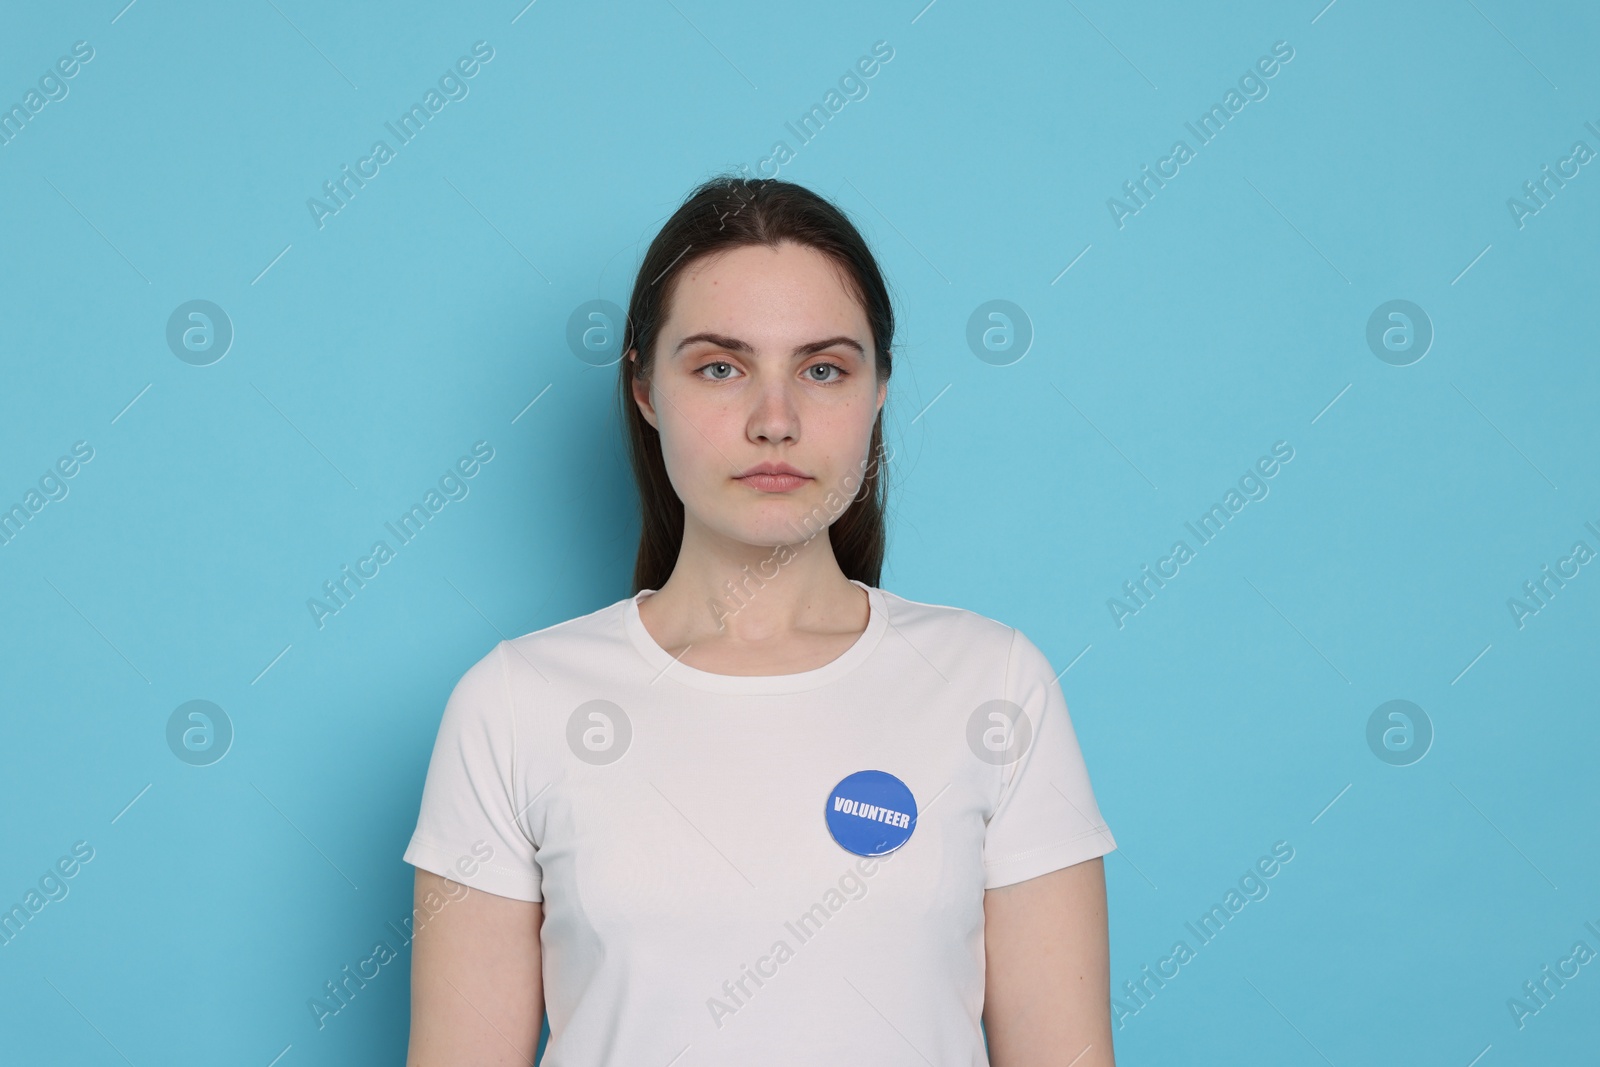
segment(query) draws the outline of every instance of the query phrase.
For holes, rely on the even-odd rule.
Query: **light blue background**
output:
[[[1023,629],[1056,664],[1117,850],[1108,860],[1113,994],[1159,960],[1276,840],[1296,849],[1269,887],[1115,1033],[1120,1063],[1497,1064],[1576,1062],[1600,1041],[1600,962],[1592,962],[1519,1030],[1506,1003],[1600,925],[1595,710],[1600,566],[1589,564],[1519,629],[1506,602],[1580,540],[1600,550],[1596,345],[1600,164],[1589,164],[1520,229],[1505,202],[1600,125],[1599,22],[1592,5],[1469,0],[1417,4],[965,4],[508,3],[319,5],[286,0],[225,4],[10,4],[0,45],[0,104],[10,107],[79,39],[96,55],[0,153],[0,503],[9,508],[79,439],[95,456],[0,554],[4,614],[0,906],[10,907],[79,839],[96,855],[0,954],[0,1039],[15,1062],[300,1065],[400,1062],[406,1043],[409,951],[319,1031],[305,1003],[410,912],[412,870],[402,860],[445,695],[491,644],[625,597],[638,525],[612,402],[616,370],[582,362],[565,343],[568,315],[596,297],[623,304],[644,245],[694,182],[759,161],[878,39],[895,56],[780,174],[836,199],[863,227],[895,289],[901,331],[888,408],[893,527],[883,586],[912,599],[965,606]],[[320,631],[304,605],[480,439],[496,450],[470,489]],[[456,100],[319,231],[305,204],[479,39],[496,52]],[[1295,457],[1140,613],[1118,629],[1106,604],[1281,439]],[[1281,39],[1295,58],[1121,230],[1105,206]],[[188,767],[165,744],[167,716],[191,698],[221,704],[238,733],[220,763]],[[167,317],[191,298],[219,303],[237,330],[225,359],[196,368],[167,349]],[[1392,298],[1417,302],[1437,331],[1425,359],[1391,367],[1365,345],[1367,317]],[[1421,762],[1391,767],[1367,747],[1368,715],[1397,697],[1423,707],[1437,735]],[[1036,335],[1024,359],[996,367],[967,347],[968,316],[991,298],[1022,306]]]

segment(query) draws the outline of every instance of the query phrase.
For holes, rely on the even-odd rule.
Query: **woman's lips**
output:
[[[764,492],[786,492],[794,489],[812,479],[803,476],[784,474],[751,474],[738,479],[741,483]]]

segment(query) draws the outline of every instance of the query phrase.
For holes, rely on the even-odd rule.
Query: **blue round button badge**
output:
[[[903,782],[892,774],[878,770],[862,770],[846,776],[833,789],[826,804],[825,817],[829,831],[838,844],[849,852],[863,856],[881,856],[894,851],[909,839],[916,826],[917,808],[913,794]]]

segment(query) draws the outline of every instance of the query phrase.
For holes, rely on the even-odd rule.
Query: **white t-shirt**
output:
[[[983,1067],[989,1063],[979,1023],[984,1000],[983,892],[1107,854],[1117,846],[1097,806],[1055,670],[1022,632],[968,610],[916,602],[855,581],[869,596],[871,621],[841,657],[815,670],[779,676],[720,676],[679,663],[649,637],[636,606],[651,589],[584,616],[499,643],[460,678],[445,707],[406,861],[495,895],[543,903],[542,967],[551,1038],[543,1063],[551,1067],[852,1064]],[[909,788],[916,806],[907,841],[875,859],[845,850],[828,825],[852,816],[825,811],[840,781],[862,769],[888,772]],[[889,824],[907,820],[850,805]]]

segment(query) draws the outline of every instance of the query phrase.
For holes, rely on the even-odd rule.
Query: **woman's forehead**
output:
[[[787,245],[791,251],[776,252],[767,246],[746,246],[705,258],[713,262],[689,264],[673,289],[668,319],[670,332],[683,336],[701,332],[718,332],[756,343],[758,333],[777,343],[787,343],[800,334],[808,335],[795,343],[811,340],[821,331],[865,336],[867,317],[846,275],[832,259],[805,246]]]

